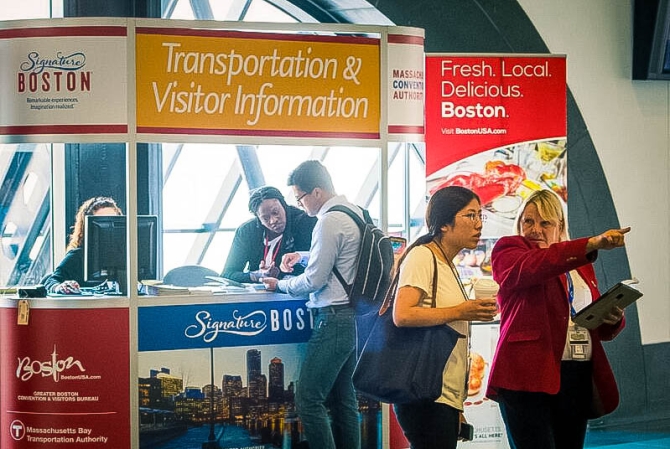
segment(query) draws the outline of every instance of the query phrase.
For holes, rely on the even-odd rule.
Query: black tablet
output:
[[[217,276],[205,276],[205,278],[209,279],[225,286],[235,287],[240,288],[246,288],[244,284],[230,279]]]
[[[617,306],[623,309],[644,295],[642,292],[630,286],[632,282],[628,281],[624,281],[617,284],[601,295],[599,299],[593,302],[578,312],[572,319],[573,322],[588,329],[593,329],[599,326],[602,322],[603,317],[610,311],[612,307]]]

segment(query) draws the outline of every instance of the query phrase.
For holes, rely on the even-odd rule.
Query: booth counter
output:
[[[249,448],[295,447],[302,438],[293,400],[304,344],[311,332],[312,318],[304,299],[273,293],[251,293],[231,295],[195,295],[175,297],[140,297],[137,306],[131,306],[127,298],[69,299],[30,299],[28,324],[18,324],[19,299],[0,298],[0,358],[1,401],[0,447],[9,448],[93,446],[121,448],[138,447],[186,448],[193,447]],[[381,447],[381,405],[361,400],[360,404],[363,447]]]

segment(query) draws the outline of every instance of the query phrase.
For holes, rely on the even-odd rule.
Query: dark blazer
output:
[[[495,401],[497,388],[519,391],[558,393],[560,385],[560,366],[566,340],[570,312],[565,273],[575,268],[589,286],[594,301],[600,296],[592,263],[597,256],[597,252],[585,253],[588,238],[556,243],[543,250],[522,236],[502,237],[494,247],[491,255],[493,276],[500,287],[498,298],[501,313],[500,336],[489,376],[487,396]],[[615,337],[625,325],[623,318],[617,326],[603,325],[591,331],[594,392],[593,408],[590,414],[591,419],[611,412],[618,406],[619,396],[616,382],[601,342]]]
[[[258,269],[260,263],[264,256],[264,233],[265,229],[256,217],[243,224],[236,230],[227,260],[221,276],[239,282],[251,283],[249,271],[254,271]],[[284,254],[299,251],[309,251],[311,244],[312,231],[317,221],[316,217],[310,217],[304,211],[289,205],[286,209],[287,222],[280,245],[279,251],[274,262],[278,267]],[[297,265],[291,275],[297,275],[303,273],[304,267]]]

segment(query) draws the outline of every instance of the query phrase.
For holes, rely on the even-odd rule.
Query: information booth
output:
[[[186,22],[143,19],[68,19],[0,22],[0,97],[0,145],[34,144],[50,148],[53,169],[51,181],[54,229],[64,232],[62,208],[57,207],[64,195],[63,144],[125,144],[126,176],[127,279],[121,296],[20,298],[28,293],[20,290],[0,296],[0,445],[4,448],[58,447],[169,448],[295,448],[301,438],[301,427],[294,410],[293,397],[303,343],[310,337],[311,317],[302,298],[250,290],[240,292],[185,290],[155,296],[138,294],[138,197],[138,160],[147,146],[175,152],[184,144],[207,145],[207,151],[224,152],[262,144],[282,171],[276,180],[282,186],[291,167],[282,165],[281,151],[298,151],[306,160],[322,149],[350,154],[350,176],[356,174],[357,158],[373,157],[376,161],[375,203],[368,208],[381,227],[408,237],[410,218],[407,207],[395,229],[389,224],[389,189],[408,195],[406,186],[390,186],[387,168],[400,143],[422,145],[424,133],[423,80],[423,30],[398,27],[311,24],[261,24],[226,22]],[[378,403],[360,402],[363,448],[388,447],[387,408]],[[206,156],[191,177],[194,184],[216,168]],[[170,245],[162,232],[161,257]],[[65,252],[60,244],[55,244],[55,261]]]

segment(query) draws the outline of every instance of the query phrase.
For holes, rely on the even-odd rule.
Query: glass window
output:
[[[374,219],[379,217],[379,148],[261,145],[165,144],[162,157],[164,180],[162,196],[164,239],[164,272],[181,265],[201,264],[220,273],[223,269],[235,229],[253,216],[248,209],[249,189],[266,185],[274,186],[282,192],[288,204],[296,205],[292,190],[287,184],[288,175],[300,163],[309,159],[318,159],[329,169],[337,193],[344,195],[351,201],[369,210]]]
[[[388,210],[388,230],[391,234],[401,236],[411,241],[423,232],[426,201],[425,176],[425,149],[423,144],[395,143],[389,143],[389,168],[388,177],[389,181],[387,206]]]
[[[164,1],[162,17],[167,18],[185,20],[216,20],[283,23],[308,22],[316,22],[313,18],[287,0],[274,0],[270,1],[260,0],[245,1],[221,0],[206,2],[197,2],[202,7],[194,8],[191,0],[176,0],[174,1]]]
[[[18,2],[12,1],[3,1],[0,10],[0,20],[40,19],[41,18],[54,18],[63,16],[63,0],[23,0]]]
[[[50,200],[51,170],[50,146],[45,144],[0,144],[0,177],[2,188],[3,201],[0,205],[0,285],[23,285],[39,283],[40,279],[51,264],[50,252],[48,247],[50,242]]]

